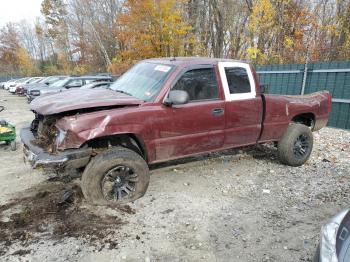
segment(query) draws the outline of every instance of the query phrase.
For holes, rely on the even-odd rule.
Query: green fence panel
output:
[[[341,103],[333,102],[332,107],[332,111],[328,124],[329,126],[336,127],[344,129],[350,129],[350,104],[346,103]]]
[[[269,84],[269,92],[273,94],[286,94],[291,95],[300,93],[303,79],[303,70],[304,66],[297,64],[289,64],[287,65],[269,65],[257,66],[256,69],[259,72],[266,72],[262,74],[259,74],[259,80],[261,84]],[[284,73],[287,71],[299,71],[295,73]],[[283,71],[280,73],[275,73],[279,71]],[[274,72],[272,73],[265,73],[267,72]]]
[[[337,99],[339,100],[333,101],[332,110],[328,125],[334,127],[346,129],[350,129],[350,61],[336,61],[334,62],[324,62],[308,64],[307,67],[307,77],[306,77],[304,93],[306,94],[324,90],[328,90],[332,95],[333,99]],[[301,94],[303,83],[305,64],[289,64],[287,65],[260,65],[256,66],[257,71],[259,78],[261,84],[269,84],[269,92],[273,94],[281,94],[296,95]]]

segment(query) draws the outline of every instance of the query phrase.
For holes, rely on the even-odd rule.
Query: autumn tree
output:
[[[306,57],[309,50],[310,34],[310,30],[315,27],[316,19],[312,14],[308,1],[284,0],[258,0],[253,4],[251,14],[249,18],[248,28],[250,33],[249,41],[250,45],[247,49],[248,58],[252,59],[256,63],[285,63],[296,62],[301,63],[305,62]]]
[[[182,7],[183,1],[169,0],[139,0],[126,0],[124,6],[124,13],[119,16],[117,22],[116,37],[119,42],[120,52],[117,58],[123,61],[137,60],[152,57],[191,55],[187,46],[194,40],[191,34],[191,26],[183,18],[183,14]]]
[[[337,19],[339,26],[337,42],[339,47],[339,55],[341,59],[349,59],[350,57],[350,1],[341,1],[337,1],[339,7],[338,10],[337,15]]]
[[[39,72],[38,71],[34,61],[29,54],[26,49],[22,47],[18,47],[16,50],[16,59],[18,62],[19,68],[21,75],[28,76],[32,76]]]
[[[18,31],[15,24],[11,23],[7,23],[0,31],[0,67],[2,72],[5,72],[9,74],[14,74],[19,68],[19,66],[16,54],[17,51],[20,46],[20,41]]]
[[[73,60],[70,43],[71,40],[69,34],[69,30],[67,22],[68,21],[67,4],[62,0],[43,0],[41,7],[41,12],[44,16],[47,27],[45,34],[49,38],[55,43],[55,47],[61,55],[65,56],[64,61],[68,61],[69,64]],[[64,67],[71,66],[69,65],[58,65]]]
[[[329,61],[350,59],[350,0],[191,0],[42,0],[41,11],[44,18],[37,18],[35,22],[21,22],[4,26],[0,30],[0,71],[8,73],[32,72],[34,68],[21,70],[30,61],[43,74],[73,73],[82,74],[111,70],[116,73],[125,71],[133,62],[144,58],[166,56],[202,56],[241,59],[248,59],[257,64],[276,63],[303,63],[307,58],[312,61]]]

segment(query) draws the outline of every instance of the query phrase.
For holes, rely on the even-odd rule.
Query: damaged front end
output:
[[[35,114],[35,118],[32,122],[30,128],[30,129],[34,136],[32,143],[42,148],[46,151],[50,153],[54,153],[56,151],[55,142],[56,137],[58,133],[56,127],[55,129],[55,124],[57,117],[51,116],[45,116],[47,117],[37,114]]]
[[[55,127],[56,121],[60,118],[57,116],[46,116],[35,114],[35,118],[32,122],[30,127],[23,128],[20,133],[21,139],[24,145],[23,148],[25,161],[30,163],[34,169],[41,167],[47,169],[52,169],[56,170],[61,169],[77,169],[86,165],[89,161],[92,154],[92,149],[87,147],[76,149],[69,149],[62,151],[57,151],[57,144],[64,138],[62,131]]]
[[[35,99],[31,104],[31,110],[35,113],[35,118],[29,127],[22,129],[20,134],[24,147],[24,152],[25,158],[35,168],[39,167],[59,169],[77,169],[86,166],[93,154],[93,148],[86,142],[96,137],[109,134],[109,130],[106,130],[106,126],[110,123],[111,115],[114,110],[118,111],[125,108],[136,108],[143,102],[138,99],[122,93],[104,89],[92,89],[90,90],[74,90],[45,96],[41,96]]]

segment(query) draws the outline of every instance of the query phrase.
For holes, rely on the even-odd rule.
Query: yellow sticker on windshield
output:
[[[172,68],[169,66],[161,65],[157,65],[154,69],[154,70],[163,72],[167,72]]]

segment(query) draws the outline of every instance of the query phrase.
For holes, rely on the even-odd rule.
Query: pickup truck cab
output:
[[[282,163],[293,166],[300,166],[310,157],[313,144],[312,131],[318,130],[326,125],[331,108],[331,96],[327,91],[301,96],[266,95],[261,92],[256,72],[250,63],[231,60],[204,58],[161,58],[141,61],[123,75],[107,89],[79,89],[51,95],[45,95],[34,100],[30,106],[36,117],[30,127],[22,129],[21,134],[25,156],[33,166],[68,170],[79,169],[83,170],[81,186],[85,197],[92,202],[98,204],[133,201],[145,194],[149,181],[148,165],[184,157],[232,148],[273,141],[278,143],[278,154]]]

